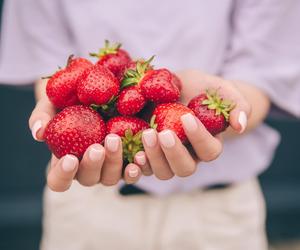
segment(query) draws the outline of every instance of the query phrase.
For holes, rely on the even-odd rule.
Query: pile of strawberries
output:
[[[228,126],[229,111],[234,107],[217,95],[217,91],[209,90],[193,98],[187,106],[179,103],[181,83],[179,78],[167,69],[154,69],[151,65],[153,57],[148,60],[140,60],[134,61],[126,51],[122,49],[120,44],[111,45],[105,40],[105,47],[100,49],[99,53],[93,53],[89,55],[98,57],[98,61],[94,64],[85,58],[75,58],[70,55],[66,67],[57,71],[48,81],[46,91],[49,99],[59,111],[56,115],[48,124],[44,136],[46,142],[52,152],[59,158],[67,154],[73,154],[80,159],[87,148],[93,143],[102,143],[106,135],[111,133],[119,135],[122,139],[124,163],[132,162],[135,154],[143,149],[141,138],[142,131],[150,127],[155,128],[158,132],[168,128],[174,131],[183,143],[188,143],[180,119],[183,114],[190,113],[196,115],[211,133],[215,135],[225,130]]]

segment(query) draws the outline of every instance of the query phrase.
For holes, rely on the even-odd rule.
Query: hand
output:
[[[141,167],[145,169],[151,169],[156,177],[163,180],[169,179],[176,175],[182,177],[189,176],[193,174],[199,161],[203,161],[207,162],[215,159],[222,153],[222,135],[213,136],[209,133],[201,122],[194,115],[186,114],[181,117],[182,122],[185,132],[192,147],[190,151],[183,145],[174,132],[167,130],[158,133],[152,129],[145,130],[142,137],[147,159]],[[177,74],[183,83],[182,90],[182,101],[185,105],[197,94],[204,91],[209,88],[213,88],[218,89],[219,93],[227,99],[231,100],[236,104],[234,109],[230,113],[229,121],[232,129],[238,133],[242,133],[246,129],[247,123],[247,118],[250,114],[251,109],[250,105],[240,92],[233,82],[216,77],[207,75],[195,70],[190,71],[184,71]]]
[[[53,154],[52,156],[50,166],[47,176],[47,185],[54,191],[60,192],[65,191],[71,186],[73,179],[77,179],[79,183],[85,186],[91,186],[101,182],[104,185],[109,186],[117,184],[122,177],[122,146],[120,137],[114,134],[106,135],[104,146],[100,144],[93,144],[87,149],[81,161],[79,161],[74,155],[67,155],[58,160]],[[29,126],[31,129],[33,137],[38,141],[43,141],[43,135],[46,127],[51,118],[55,115],[56,110],[45,95],[43,95],[36,105],[29,120]],[[133,183],[137,182],[141,175],[141,169],[135,164],[133,163],[126,166],[123,177],[126,183]],[[141,152],[137,155],[137,159],[140,159],[138,155],[144,154]]]

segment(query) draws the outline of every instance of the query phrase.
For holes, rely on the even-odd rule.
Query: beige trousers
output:
[[[172,195],[162,198],[154,197],[147,195],[123,196],[119,195],[116,188],[108,188],[100,185],[90,188],[82,187],[75,181],[70,190],[64,193],[55,193],[45,188],[44,207],[43,236],[41,244],[41,250],[92,250],[96,249],[113,250],[222,250],[267,250],[265,231],[265,209],[263,197],[256,178],[225,189],[205,191],[197,190],[192,192]]]

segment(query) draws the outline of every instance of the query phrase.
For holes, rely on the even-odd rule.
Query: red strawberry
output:
[[[71,59],[70,57],[68,61],[68,66],[66,67],[73,69],[75,69],[83,71],[86,69],[91,67],[92,65],[93,67],[93,63],[88,60],[87,59],[78,57],[79,58],[73,58],[71,55]]]
[[[79,104],[79,101],[77,95],[77,88],[78,82],[82,75],[85,70],[92,67],[93,65],[91,62],[83,58],[77,58],[73,59],[73,56],[69,56],[67,67],[58,71],[51,77],[47,83],[46,92],[49,99],[53,104],[56,107],[61,109],[68,106]]]
[[[121,45],[120,43],[114,44],[116,45],[110,46],[108,39],[105,42],[105,47],[101,49],[100,50],[98,54],[96,53],[90,53],[91,56],[94,56],[99,58],[98,65],[101,65],[107,68],[120,80],[123,78],[124,71],[125,71],[127,66],[131,61],[131,59],[129,55],[125,50],[121,49]]]
[[[229,115],[230,111],[234,108],[234,104],[227,100],[225,100],[219,96],[216,90],[207,90],[206,93],[203,93],[195,97],[189,102],[188,107],[193,110],[196,116],[203,124],[209,132],[213,135],[215,135],[225,130],[229,125]]]
[[[120,87],[119,81],[117,79],[110,70],[100,65],[96,65],[88,70],[86,70],[78,84],[77,91],[79,100],[86,105],[96,104],[97,105],[102,105],[106,104],[116,96],[118,95]]]
[[[142,110],[142,109],[146,103],[145,97],[141,94],[141,90],[136,86],[131,86],[133,87],[129,87],[122,90],[118,98],[117,104],[116,105],[118,112],[122,115],[126,115],[130,116],[135,114]]]
[[[151,127],[155,128],[159,132],[166,129],[169,129],[175,132],[178,137],[182,142],[186,142],[187,138],[183,128],[182,125],[180,117],[185,114],[188,113],[194,114],[194,112],[190,109],[182,104],[178,103],[169,103],[165,104],[161,104],[156,107],[153,113],[153,115],[151,121]]]
[[[141,139],[142,131],[149,128],[149,124],[142,119],[135,117],[131,117],[119,116],[110,119],[107,123],[107,133],[113,133],[118,135],[122,138],[123,152],[123,159],[129,162],[133,162],[134,157],[137,152],[143,150],[143,145]]]
[[[88,107],[80,105],[72,106],[66,108],[55,116],[48,124],[45,131],[44,136],[46,142],[48,146],[55,156],[59,158],[67,154],[72,154],[80,158],[82,157],[85,151],[91,144],[98,143],[102,143],[106,135],[106,127],[104,122],[100,115],[95,111]]]
[[[140,86],[143,94],[147,99],[156,103],[164,103],[175,102],[180,98],[180,93],[178,88],[175,83],[176,82],[177,84],[178,78],[173,75],[169,70],[166,69],[160,69],[148,71],[146,75],[141,79]]]
[[[122,87],[134,85],[138,85],[141,89],[143,96],[148,100],[157,103],[163,103],[176,102],[180,96],[180,92],[177,86],[179,79],[173,74],[169,70],[165,69],[149,70],[149,65],[153,58],[152,56],[148,61],[144,62],[138,62],[135,70],[130,69],[125,72],[125,76],[122,82]]]
[[[137,65],[137,62],[140,61],[144,62],[144,60],[140,59],[142,60],[132,61],[128,64],[127,63],[126,70],[131,69],[131,70],[135,70]]]
[[[173,74],[173,82],[178,88],[180,92],[182,89],[182,83],[178,76],[175,74]]]

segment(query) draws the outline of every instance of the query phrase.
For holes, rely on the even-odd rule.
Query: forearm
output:
[[[235,85],[245,98],[251,106],[251,113],[248,119],[247,127],[245,132],[248,132],[255,128],[264,121],[269,111],[270,105],[270,100],[267,95],[264,94],[261,90],[254,86],[240,81],[234,81]],[[224,134],[225,138],[232,137],[239,135],[233,129],[229,128]]]

